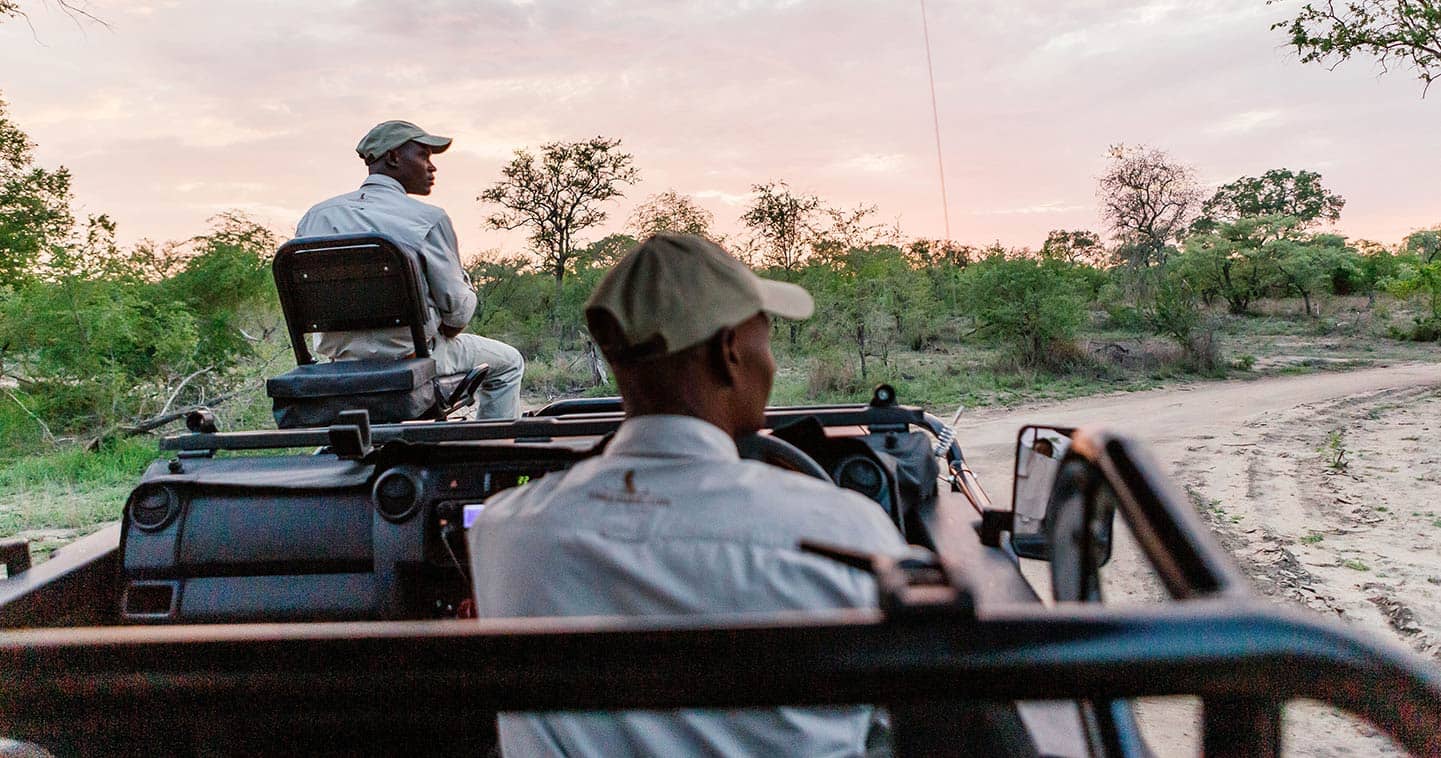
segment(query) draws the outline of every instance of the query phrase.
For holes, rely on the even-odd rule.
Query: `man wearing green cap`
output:
[[[430,195],[436,169],[430,156],[446,151],[453,140],[434,135],[407,121],[386,121],[371,129],[355,148],[370,172],[358,190],[332,198],[313,207],[299,222],[297,236],[379,232],[392,238],[419,260],[430,314],[425,328],[439,375],[461,374],[485,362],[491,368],[478,396],[476,418],[516,418],[519,414],[519,389],[525,363],[517,349],[497,340],[463,332],[476,308],[476,294],[460,261],[455,231],[447,214],[440,208],[415,200],[408,195]],[[317,334],[315,351],[332,359],[405,358],[414,351],[414,342],[407,328],[340,333]]]
[[[874,606],[877,592],[869,574],[796,549],[802,538],[878,553],[899,554],[906,544],[880,507],[858,494],[797,473],[739,458],[736,441],[761,429],[776,367],[770,348],[770,317],[807,319],[814,308],[809,294],[799,286],[761,279],[715,244],[695,236],[661,234],[647,240],[626,256],[599,284],[585,307],[589,329],[613,369],[628,417],[602,454],[489,500],[469,532],[476,605],[481,617],[710,614]],[[605,713],[502,713],[498,719],[502,753],[508,757],[537,755],[863,755],[875,710],[867,705],[846,707]]]

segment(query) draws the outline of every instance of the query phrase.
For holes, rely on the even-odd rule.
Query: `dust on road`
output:
[[[979,478],[1001,489],[990,493],[998,504],[1008,503],[1015,432],[1022,423],[1101,424],[1144,441],[1191,496],[1199,512],[1263,594],[1280,602],[1300,605],[1405,646],[1434,661],[1441,661],[1441,365],[1406,364],[1344,373],[1328,373],[1200,385],[968,414],[958,432]],[[1401,752],[1373,730],[1313,705],[1287,710],[1287,753],[1294,755],[1387,755]],[[1195,755],[1194,707],[1167,704],[1142,710],[1143,721],[1160,755]],[[1134,576],[1139,562],[1120,555],[1109,568],[1107,586],[1136,596],[1150,594],[1149,583]]]

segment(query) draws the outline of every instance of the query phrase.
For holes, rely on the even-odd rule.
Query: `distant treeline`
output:
[[[777,325],[777,349],[789,357],[823,356],[863,382],[899,353],[981,341],[999,346],[1017,368],[1064,372],[1086,363],[1074,340],[1088,320],[1175,340],[1192,371],[1216,371],[1221,362],[1214,341],[1216,310],[1245,315],[1259,298],[1298,297],[1298,312],[1316,315],[1318,299],[1337,294],[1415,298],[1420,315],[1396,337],[1433,341],[1441,335],[1441,229],[1419,230],[1394,247],[1345,239],[1322,228],[1339,217],[1344,201],[1324,188],[1317,173],[1277,169],[1201,194],[1190,170],[1153,149],[1117,146],[1099,189],[1108,236],[1085,230],[1054,230],[1036,249],[1018,249],[909,238],[900,229],[876,222],[876,207],[837,208],[778,181],[756,185],[739,221],[746,232],[721,242],[768,276],[802,284],[816,296],[818,314],[806,323]],[[284,336],[268,268],[279,236],[238,213],[218,215],[208,232],[185,241],[119,247],[109,217],[74,217],[68,171],[35,166],[31,141],[7,118],[0,101],[0,449],[62,435],[99,436],[145,431],[197,403],[214,403],[284,366],[260,367],[255,358],[284,355]],[[581,305],[600,276],[639,239],[662,230],[710,235],[714,217],[690,198],[671,190],[640,203],[622,233],[580,241],[606,219],[605,206],[639,175],[618,139],[597,138],[520,151],[481,199],[495,209],[490,226],[528,231],[531,249],[512,255],[489,252],[469,261],[480,302],[471,329],[512,342],[532,361],[531,381],[545,381],[546,363],[589,366]]]

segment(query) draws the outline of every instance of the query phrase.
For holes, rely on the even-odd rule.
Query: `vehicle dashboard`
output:
[[[464,531],[468,515],[496,493],[566,468],[604,448],[608,436],[561,437],[542,441],[391,441],[349,461],[330,452],[252,457],[192,455],[154,463],[127,501],[122,523],[120,617],[124,623],[141,624],[452,618],[471,615],[469,565]],[[849,426],[830,430],[814,417],[803,417],[771,431],[813,457],[836,482],[873,499],[912,542],[929,546],[919,514],[936,498],[938,472],[931,435],[903,428]]]

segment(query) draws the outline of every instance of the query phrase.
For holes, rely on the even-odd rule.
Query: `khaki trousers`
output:
[[[525,366],[524,358],[515,348],[501,341],[468,333],[463,333],[452,338],[437,334],[432,349],[438,375],[462,374],[483,363],[490,365],[490,370],[477,395],[475,419],[512,419],[520,417],[520,388]]]

